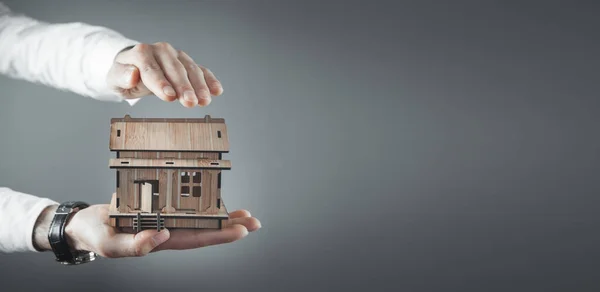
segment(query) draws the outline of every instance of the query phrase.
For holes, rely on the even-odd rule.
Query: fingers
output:
[[[177,93],[172,85],[166,77],[161,66],[155,58],[154,49],[151,45],[145,44],[139,44],[130,50],[125,51],[117,56],[116,62],[120,63],[131,64],[139,68],[141,80],[148,89],[158,97],[166,101],[172,101],[177,99]]]
[[[178,56],[180,61],[186,69],[187,77],[190,81],[193,87],[198,98],[198,105],[205,106],[211,103],[211,94],[205,78],[204,72],[185,52],[179,51]]]
[[[183,229],[177,230],[173,230],[170,239],[163,244],[151,251],[157,251],[169,249],[174,250],[192,249],[215,245],[219,244],[230,243],[241,239],[248,235],[248,229],[243,225],[239,224],[235,224],[220,230],[189,230]]]
[[[223,89],[222,85],[211,70],[207,68],[200,66],[204,74],[206,82],[207,83],[211,93],[214,96],[218,96],[222,94],[223,93]]]
[[[239,210],[230,213],[230,220],[224,225],[228,227],[218,230],[173,230],[169,240],[152,251],[171,249],[191,249],[233,242],[241,239],[247,236],[248,232],[252,232],[261,228],[261,224],[259,220],[250,216],[249,212],[245,210]]]
[[[177,57],[177,52],[169,44],[163,43],[159,43],[155,45],[160,49],[155,50],[154,53],[157,60],[163,69],[167,78],[173,85],[181,104],[187,107],[195,107],[198,103],[198,98],[194,89],[188,77],[187,69],[180,61]]]
[[[158,246],[169,240],[170,236],[171,236],[169,230],[165,229],[159,232],[155,230],[147,230],[134,234],[121,233],[116,235],[112,239],[107,241],[107,242],[99,252],[101,256],[110,258],[129,257],[138,257],[145,256]]]
[[[211,103],[213,96],[221,95],[223,91],[221,83],[209,69],[196,64],[192,58],[184,52],[175,50],[169,43],[160,42],[151,45],[147,44],[139,44],[131,49],[119,53],[116,59],[116,63],[109,74],[109,82],[111,86],[117,87],[135,97],[141,97],[144,93],[142,89],[146,89],[165,101],[173,101],[178,98],[180,103],[186,107],[205,106]],[[132,69],[135,76],[135,70],[122,64],[131,64],[140,76],[136,79],[134,75],[131,80],[122,76],[127,74],[121,71]]]
[[[226,226],[239,224],[245,226],[246,228],[249,232],[253,232],[261,228],[261,224],[259,220],[257,218],[249,217],[242,217],[240,218],[233,218],[229,220],[228,221]]]
[[[251,215],[249,211],[245,210],[235,210],[237,211],[230,212],[229,215],[230,218],[250,217],[251,217]]]

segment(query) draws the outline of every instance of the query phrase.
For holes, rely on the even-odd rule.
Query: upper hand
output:
[[[136,234],[124,232],[109,225],[108,218],[109,205],[93,205],[74,214],[66,226],[65,231],[70,246],[77,250],[91,251],[103,257],[112,258],[144,256],[151,252],[162,250],[172,250],[191,249],[208,246],[233,242],[243,238],[249,233],[259,229],[261,225],[258,219],[252,217],[248,211],[244,210],[235,211],[228,214],[230,218],[223,229],[218,230],[208,229],[176,229],[172,231],[165,229],[159,232],[155,230],[144,230]]]
[[[222,94],[223,88],[220,82],[209,69],[197,64],[189,55],[165,42],[161,42],[153,44],[139,44],[130,49],[119,53],[116,57],[107,78],[108,85],[118,94],[128,99],[137,98],[153,94],[165,101],[170,102],[178,99],[184,107],[207,106],[212,100],[212,96],[218,96]]]

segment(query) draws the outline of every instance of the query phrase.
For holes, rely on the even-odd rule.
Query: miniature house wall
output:
[[[116,170],[116,192],[111,201],[109,217],[111,224],[116,227],[131,227],[138,231],[151,228],[159,230],[163,228],[222,228],[224,223],[229,217],[221,196],[222,171],[231,169],[230,161],[222,159],[222,154],[230,151],[225,120],[208,117],[196,119],[136,119],[126,116],[121,119],[112,119],[110,133],[110,150],[116,153],[116,158],[110,159],[109,167]]]

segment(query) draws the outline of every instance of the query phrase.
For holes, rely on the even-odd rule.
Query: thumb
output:
[[[110,87],[124,89],[130,89],[136,87],[140,80],[140,73],[138,68],[132,65],[128,65],[122,64],[115,62],[111,68],[107,76],[107,82]]]
[[[120,257],[139,257],[147,255],[155,248],[166,241],[170,238],[170,234],[169,230],[165,229],[159,232],[155,230],[144,230],[134,235],[132,234],[120,234],[116,236],[113,247],[117,249],[116,254]]]

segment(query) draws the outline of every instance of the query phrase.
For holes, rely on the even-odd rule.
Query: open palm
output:
[[[103,257],[112,258],[145,256],[151,252],[162,250],[174,250],[193,249],[208,246],[233,242],[243,238],[250,232],[258,230],[261,226],[259,220],[255,218],[246,210],[238,210],[230,213],[230,218],[221,230],[203,229],[177,229],[170,231],[166,229],[159,232],[155,230],[145,230],[138,233],[130,233],[109,225],[109,205],[100,205],[93,205],[76,213],[66,226],[67,237],[70,245],[78,250],[85,250],[94,252]]]

